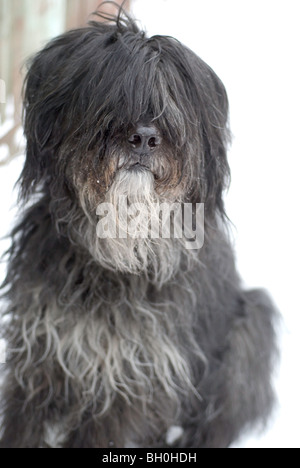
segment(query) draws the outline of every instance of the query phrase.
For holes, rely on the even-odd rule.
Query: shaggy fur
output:
[[[69,32],[53,40],[31,60],[25,85],[24,104],[24,125],[27,142],[26,162],[20,180],[20,194],[24,209],[20,222],[13,231],[7,277],[3,286],[7,305],[3,333],[8,345],[5,379],[1,401],[3,422],[1,447],[125,447],[129,444],[144,447],[167,447],[169,427],[176,425],[184,429],[173,445],[177,447],[227,447],[246,429],[267,419],[272,406],[271,370],[274,353],[273,306],[264,291],[244,291],[235,267],[232,249],[226,235],[226,219],[222,196],[230,178],[226,152],[229,140],[227,96],[223,85],[212,69],[191,51],[173,38],[161,36],[149,38],[123,13],[109,23],[90,22],[87,27]],[[119,194],[128,196],[128,204],[139,201],[147,210],[141,212],[142,224],[148,225],[147,211],[159,203],[205,203],[205,243],[200,250],[187,250],[182,240],[173,235],[170,239],[131,238],[101,239],[97,234],[99,204],[109,202],[116,206]],[[141,128],[153,133],[145,151],[139,151]],[[122,226],[122,213],[118,213],[118,223]]]

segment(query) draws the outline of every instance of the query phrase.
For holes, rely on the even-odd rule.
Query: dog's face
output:
[[[25,134],[27,138],[27,158],[21,179],[22,193],[25,198],[38,189],[49,196],[58,217],[65,219],[80,208],[93,221],[99,203],[112,199],[117,192],[138,197],[142,196],[152,203],[161,200],[205,203],[206,215],[212,221],[218,212],[223,214],[222,192],[229,172],[226,156],[228,103],[224,87],[213,71],[191,51],[174,39],[162,36],[146,37],[129,18],[107,24],[91,22],[87,28],[71,31],[50,42],[32,61],[27,77],[25,89]]]

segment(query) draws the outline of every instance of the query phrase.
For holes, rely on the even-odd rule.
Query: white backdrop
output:
[[[281,312],[283,318],[280,335],[281,361],[275,381],[278,398],[278,407],[268,428],[262,435],[250,434],[241,440],[239,447],[271,447],[300,448],[300,432],[298,426],[300,415],[300,367],[298,363],[300,354],[300,312],[298,295],[300,260],[299,246],[300,232],[299,214],[300,126],[300,71],[299,58],[300,34],[299,22],[300,0],[133,0],[133,12],[150,35],[156,34],[173,35],[196,52],[213,68],[223,81],[228,91],[231,113],[231,124],[234,137],[229,157],[232,171],[232,183],[227,199],[227,211],[235,227],[234,232],[239,269],[248,287],[264,286],[268,289]],[[21,168],[22,158],[18,158],[9,165],[0,168],[0,235],[7,233],[14,211],[8,211],[16,197],[11,190]],[[3,240],[0,246],[2,252],[7,244]]]

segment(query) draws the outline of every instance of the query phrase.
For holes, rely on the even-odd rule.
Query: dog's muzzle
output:
[[[160,133],[156,127],[152,125],[145,125],[139,124],[133,130],[130,134],[128,140],[129,145],[132,153],[132,166],[136,166],[143,165],[147,166],[147,159],[154,154],[161,145],[162,139]]]

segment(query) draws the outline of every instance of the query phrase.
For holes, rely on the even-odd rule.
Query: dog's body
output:
[[[4,420],[1,447],[124,447],[130,443],[145,447],[167,447],[166,434],[171,426],[182,426],[182,434],[173,444],[177,447],[226,447],[251,425],[265,420],[272,406],[273,396],[270,379],[274,351],[273,306],[263,291],[243,292],[226,233],[222,193],[230,174],[226,157],[228,104],[224,87],[212,70],[189,50],[172,38],[159,36],[148,39],[129,18],[118,19],[112,24],[92,23],[86,28],[69,32],[53,41],[34,58],[27,76],[25,96],[25,134],[27,138],[27,156],[21,179],[21,195],[25,201],[36,197],[13,232],[9,266],[5,284],[8,306],[4,335],[8,343],[7,370],[2,399]],[[128,196],[128,205],[137,201],[151,211],[156,203],[205,204],[205,242],[200,250],[187,250],[180,239],[102,239],[97,236],[97,206],[105,201],[114,204],[119,195]]]

